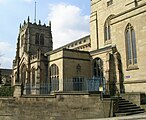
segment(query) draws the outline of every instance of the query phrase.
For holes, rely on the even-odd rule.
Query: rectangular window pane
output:
[[[133,58],[134,61],[133,62],[135,65],[137,62],[137,58],[136,47],[136,43],[135,34],[134,30],[130,31],[133,32],[130,34],[132,34],[131,38],[132,36],[132,46]]]

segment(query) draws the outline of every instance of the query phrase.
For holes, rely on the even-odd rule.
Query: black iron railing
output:
[[[97,79],[86,79],[88,80],[82,79],[78,79],[64,80],[60,80],[46,83],[34,84],[36,85],[26,84],[24,87],[24,92],[22,93],[27,94],[48,94],[52,92],[65,91],[76,91],[80,92],[83,91],[81,92],[95,91],[99,91],[99,87],[100,87],[102,83],[103,89],[104,91],[105,89],[105,81],[104,79],[101,83],[101,80],[96,78]]]

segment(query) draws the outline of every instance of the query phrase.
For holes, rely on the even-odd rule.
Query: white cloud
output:
[[[13,57],[12,59],[13,56],[11,56],[14,52],[15,54],[15,48],[10,44],[6,42],[0,42],[0,67],[7,68],[12,68],[12,61]]]
[[[14,48],[11,46],[12,45],[6,42],[0,42],[0,53],[3,53],[10,52],[14,51]]]
[[[89,34],[89,16],[85,15],[82,15],[81,12],[82,12],[80,8],[76,6],[61,3],[61,4],[50,5],[49,7],[50,11],[49,16],[49,20],[51,20],[52,24],[53,41],[54,47],[55,48],[57,48],[61,46],[71,42],[88,34]]]
[[[0,57],[0,68],[12,68],[12,58],[5,57],[5,56],[6,55]]]

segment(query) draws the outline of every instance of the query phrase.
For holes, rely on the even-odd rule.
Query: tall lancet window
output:
[[[110,26],[111,22],[110,22],[112,17],[114,16],[112,15],[110,15],[106,20],[104,26],[104,38],[105,42],[106,42],[110,40],[111,40],[111,24]]]
[[[93,60],[93,77],[97,77],[95,78],[99,77],[103,77],[103,61],[99,58],[97,58]]]
[[[41,34],[40,37],[40,45],[44,45],[44,34]]]
[[[125,41],[126,45],[126,49],[127,61],[127,66],[129,67],[133,65],[136,65],[137,63],[137,55],[136,44],[136,40],[135,31],[133,27],[133,26],[130,25],[132,24],[128,24],[125,31],[125,37],[126,43]]]
[[[36,33],[35,38],[35,44],[39,45],[39,33]]]

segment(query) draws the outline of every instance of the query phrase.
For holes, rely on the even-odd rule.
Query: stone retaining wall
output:
[[[113,114],[112,113],[112,101],[109,99],[100,100],[100,96],[99,95],[79,94],[66,94],[60,93],[62,94],[58,94],[49,96],[25,96],[18,98],[1,98],[0,101],[0,119],[5,120],[67,120],[86,119],[108,117]]]

